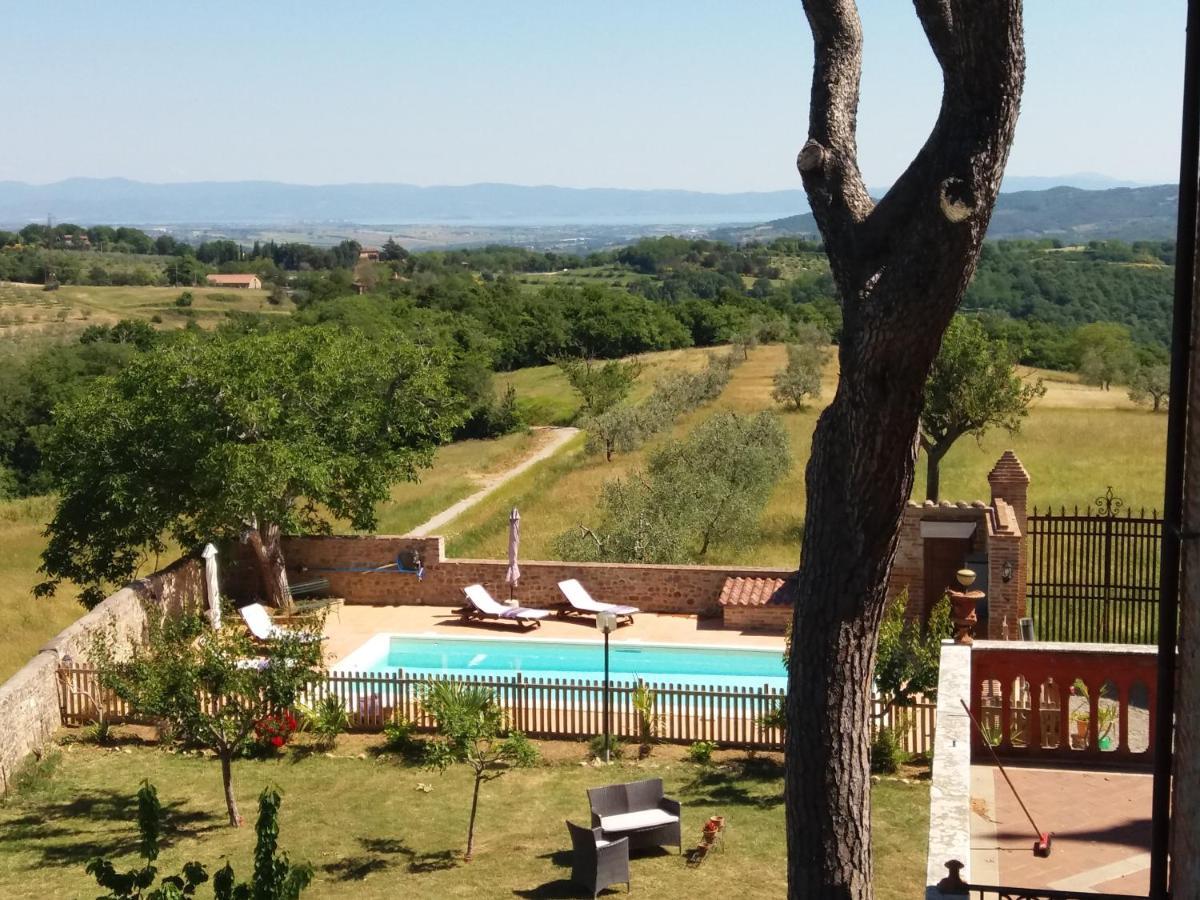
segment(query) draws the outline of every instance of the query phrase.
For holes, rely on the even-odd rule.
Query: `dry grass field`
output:
[[[942,498],[957,500],[987,499],[987,473],[1004,449],[1014,449],[1031,473],[1030,502],[1039,506],[1086,505],[1111,486],[1131,507],[1161,507],[1166,417],[1131,404],[1123,387],[1106,391],[1080,384],[1065,373],[1028,371],[1025,376],[1044,379],[1048,393],[1036,403],[1018,434],[992,430],[981,440],[961,438],[943,463]],[[581,439],[552,461],[536,468],[451,524],[446,531],[451,554],[466,556],[503,556],[507,509],[514,504],[522,510],[522,550],[530,559],[550,556],[554,537],[564,529],[589,520],[605,478],[620,477],[640,463],[657,442],[608,462],[583,455]],[[793,467],[772,495],[757,530],[734,546],[713,547],[708,557],[711,562],[790,566],[797,562],[804,512],[804,471],[818,411],[832,397],[836,381],[836,365],[828,367],[821,401],[804,411],[782,414],[792,442]],[[678,422],[672,434],[679,435],[718,408],[748,413],[775,406],[770,398],[772,376],[785,362],[783,346],[759,346],[735,372],[729,386],[718,400]],[[574,407],[566,383],[554,369],[520,371],[510,376],[519,389],[531,389],[540,408],[568,413]],[[659,368],[674,364],[702,365],[706,354],[698,349],[656,355]],[[919,458],[913,499],[924,499],[924,459]],[[639,390],[647,392],[654,372],[644,374]]]
[[[225,320],[227,312],[253,312],[267,314],[286,314],[294,308],[289,300],[275,306],[268,303],[268,290],[233,290],[202,286],[191,288],[134,286],[91,286],[65,285],[54,291],[44,291],[40,285],[0,282],[0,341],[24,338],[67,338],[91,324],[111,324],[123,318],[151,320],[160,328],[183,328],[190,319],[205,327],[211,327]],[[189,290],[194,298],[190,307],[178,307],[175,302],[183,290]]]

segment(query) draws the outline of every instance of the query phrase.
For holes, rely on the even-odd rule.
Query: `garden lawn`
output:
[[[371,736],[350,736],[333,755],[235,763],[234,782],[248,826],[236,831],[225,826],[218,763],[137,746],[105,751],[83,744],[49,756],[36,776],[0,806],[0,897],[19,898],[94,896],[98,890],[82,868],[96,854],[114,855],[118,870],[135,864],[135,793],[141,779],[151,779],[166,811],[168,845],[157,862],[162,873],[175,872],[185,860],[201,860],[211,873],[229,860],[240,877],[250,875],[257,794],[269,784],[283,792],[280,845],[294,860],[311,862],[317,875],[305,898],[562,898],[583,896],[569,882],[570,844],[563,820],[588,822],[587,786],[662,776],[668,794],[683,802],[685,841],[697,841],[703,821],[716,812],[729,817],[727,848],[691,870],[672,849],[634,855],[631,866],[634,894],[655,899],[713,896],[784,897],[786,876],[782,767],[776,759],[726,754],[721,768],[706,770],[680,759],[680,748],[659,747],[647,763],[617,763],[607,769],[581,766],[582,745],[557,744],[559,763],[510,772],[483,786],[474,861],[461,862],[471,784],[463,766],[438,774],[375,755]],[[885,779],[873,787],[877,891],[878,900],[907,900],[922,891],[928,807],[928,784]],[[208,884],[197,895],[212,896]]]

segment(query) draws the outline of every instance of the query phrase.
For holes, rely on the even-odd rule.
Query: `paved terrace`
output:
[[[464,624],[450,607],[408,606],[356,606],[348,604],[329,615],[325,625],[331,666],[380,632],[458,637],[486,636],[490,637],[511,636],[517,640],[602,639],[595,627],[594,617],[547,618],[539,628],[522,632],[515,624],[472,621]],[[700,644],[736,647],[768,647],[784,651],[784,637],[775,635],[749,634],[723,628],[720,618],[699,618],[694,615],[640,613],[632,624],[620,628],[609,637],[613,642],[634,641],[661,643]]]
[[[1152,777],[1148,774],[1009,766],[1005,768],[1040,828],[1053,834],[1051,856],[1044,859],[1033,856],[1034,834],[1011,790],[995,766],[978,764],[971,766],[971,881],[976,883],[1139,895],[1147,893],[1149,884]]]

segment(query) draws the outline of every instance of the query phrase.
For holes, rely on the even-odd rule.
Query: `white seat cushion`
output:
[[[600,826],[603,831],[611,833],[615,832],[634,831],[651,828],[679,821],[678,817],[660,809],[650,809],[609,816],[601,817]]]

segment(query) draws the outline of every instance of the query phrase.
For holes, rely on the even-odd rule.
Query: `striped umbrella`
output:
[[[518,552],[520,540],[520,514],[515,506],[511,511],[509,519],[508,566],[504,580],[509,584],[509,599],[513,599],[513,590],[520,577],[520,571],[518,563]]]

